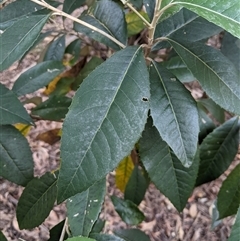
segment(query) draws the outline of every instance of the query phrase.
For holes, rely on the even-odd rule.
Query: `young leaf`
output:
[[[105,234],[93,233],[89,235],[91,236],[89,237],[93,238],[97,241],[126,241],[121,238],[113,235]]]
[[[74,97],[64,122],[61,146],[61,157],[62,161],[61,166],[58,184],[58,202],[62,202],[67,198],[72,196],[87,189],[97,181],[103,178],[109,171],[113,170],[122,159],[129,154],[140,136],[145,124],[149,107],[149,78],[147,68],[141,48],[135,47],[128,47],[118,52],[92,72],[83,82]]]
[[[10,90],[0,83],[0,125],[5,125],[10,124],[21,123],[33,125],[33,122],[31,118],[28,114],[26,110],[18,99],[16,95]]]
[[[14,63],[14,62],[22,57],[34,43],[38,37],[44,25],[48,19],[50,15],[31,15],[23,18],[15,22],[0,35],[1,50],[0,61],[0,71],[6,69]]]
[[[16,129],[12,126],[8,125],[2,126],[0,124],[0,176],[6,179],[19,185],[25,186],[33,177],[33,163],[32,154],[28,143],[24,136]]]
[[[59,241],[60,238],[64,227],[65,220],[62,221],[56,225],[51,229],[50,230],[50,239],[49,237],[48,241]],[[65,241],[68,237],[67,233],[65,233],[63,241],[64,239]]]
[[[63,35],[61,36],[52,42],[50,44],[48,48],[44,57],[44,61],[54,60],[57,61],[62,61],[65,51],[65,35]]]
[[[234,225],[232,227],[231,233],[229,238],[228,241],[235,241],[239,240],[240,234],[240,227],[239,229],[240,225],[240,206],[239,206],[235,221]]]
[[[52,80],[62,72],[63,72],[64,68],[64,67],[60,61],[55,61],[49,60],[51,61],[47,61],[40,63],[24,72],[16,81],[13,86],[12,91],[13,91],[19,96],[34,92],[35,91],[47,85]]]
[[[7,240],[3,233],[2,232],[1,230],[0,233],[0,241],[7,241]]]
[[[63,11],[70,14],[75,10],[81,6],[87,1],[85,0],[65,0],[63,4]]]
[[[67,204],[67,214],[71,232],[73,236],[78,236],[80,235],[85,236],[89,236],[91,230],[95,222],[98,218],[99,213],[101,210],[101,208],[105,194],[106,188],[106,182],[105,177],[104,179],[96,183],[87,190],[72,197],[68,199]]]
[[[214,2],[211,0],[204,0],[206,1],[198,0],[185,0],[177,1],[179,0],[174,0],[172,3],[176,2],[176,4],[186,8],[192,11],[206,19],[211,22],[221,27],[240,39],[240,31],[238,31],[240,28],[239,1],[240,0],[236,0],[226,1],[228,0]]]
[[[219,218],[221,219],[226,217],[232,215],[236,214],[240,204],[240,164],[238,164],[234,169],[228,176],[224,182],[223,183],[218,194],[218,201],[217,205],[219,212]]]
[[[217,128],[204,139],[200,147],[200,163],[198,177],[195,185],[200,185],[207,182],[214,180],[220,176],[229,166],[234,159],[235,155],[236,155],[238,150],[238,146],[239,130],[240,126],[238,123],[238,116],[229,120],[222,125]]]
[[[116,169],[115,183],[116,183],[117,188],[119,188],[123,193],[128,182],[132,172],[134,168],[133,159],[132,161],[131,155],[130,155],[126,157],[121,161]]]
[[[240,87],[239,89],[240,81],[239,74],[234,66],[220,51],[208,46],[198,43],[181,42],[170,39],[168,40],[175,50],[185,63],[189,69],[197,79],[200,83],[202,87],[213,101],[225,109],[240,115]]]
[[[185,206],[190,195],[193,190],[195,182],[197,175],[199,162],[198,157],[198,152],[192,164],[189,168],[184,167],[170,149],[168,145],[163,141],[158,132],[155,126],[153,126],[152,118],[149,118],[148,122],[143,133],[142,137],[139,142],[140,153],[140,157],[148,173],[150,178],[156,186],[173,204],[179,212],[182,211]]]
[[[136,165],[133,170],[125,189],[124,195],[124,199],[126,199],[131,201],[137,205],[139,205],[143,199],[147,188],[148,187],[148,183],[146,179],[143,175],[142,170],[141,171],[137,165]]]
[[[24,190],[19,200],[16,212],[18,222],[20,229],[31,229],[38,226],[46,219],[53,207],[54,203],[56,199],[57,193],[56,181],[57,181],[55,174],[47,173],[39,178],[35,178],[30,181]]]
[[[153,62],[150,67],[151,95],[150,108],[154,123],[164,141],[170,146],[178,158],[186,167],[190,166],[196,154],[199,130],[198,117],[198,112],[196,103],[189,91],[185,88],[183,84],[177,80],[175,76],[174,76],[164,68],[155,62]]]
[[[127,240],[134,241],[150,241],[150,239],[148,235],[147,235],[142,231],[138,229],[118,229],[120,230],[116,230],[115,229],[114,234],[120,237],[124,240],[129,241]]]
[[[98,28],[109,34],[118,40],[122,43],[126,45],[127,41],[127,25],[125,20],[125,16],[122,10],[118,4],[112,1],[108,0],[103,0],[101,1],[97,1],[91,10],[89,14],[82,17],[80,19]],[[84,33],[88,36],[118,51],[120,47],[115,43],[99,33],[92,30],[82,25],[75,23],[74,28],[76,31]]]
[[[117,212],[124,222],[130,225],[136,225],[140,223],[144,220],[144,215],[138,208],[134,203],[128,200],[124,200],[115,196],[111,196],[111,199],[115,208],[116,212]]]
[[[143,0],[143,3],[145,7],[147,13],[149,17],[150,21],[152,21],[154,14],[155,5],[155,1],[149,0]]]
[[[39,116],[43,119],[47,120],[51,120],[58,121],[65,118],[66,113],[67,115],[69,105],[71,104],[71,98],[70,98],[63,96],[52,96],[47,100],[36,107],[32,109],[32,114],[38,116]]]

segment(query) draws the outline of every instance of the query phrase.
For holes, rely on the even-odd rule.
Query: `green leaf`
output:
[[[105,177],[104,179],[96,183],[84,192],[78,194],[73,197],[69,198],[67,202],[67,211],[68,221],[70,226],[71,232],[73,236],[78,236],[80,235],[85,236],[89,236],[91,230],[95,222],[98,218],[99,213],[100,213],[105,194],[106,188],[106,182]]]
[[[153,126],[152,119],[153,118],[149,118],[148,122],[142,135],[142,137],[139,142],[140,152],[141,161],[142,161],[148,173],[150,178],[156,186],[173,204],[179,212],[182,211],[185,206],[190,195],[193,190],[195,182],[197,175],[199,162],[197,153],[192,165],[188,168],[184,167],[170,149],[168,145],[163,141],[158,132],[155,126]]]
[[[175,56],[177,57],[172,57],[169,61],[165,61],[159,64],[161,65],[168,69],[169,71],[170,72],[174,75],[183,83],[190,82],[195,80],[195,78],[189,70],[186,65],[179,56]]]
[[[238,71],[240,71],[240,39],[237,38],[233,36],[227,32],[225,32],[221,43],[221,52],[234,64]]]
[[[135,8],[140,9],[141,8],[143,4],[143,0],[129,0],[129,1]]]
[[[126,45],[127,41],[127,25],[125,20],[125,16],[122,10],[118,4],[112,1],[108,0],[103,0],[95,3],[95,4],[90,11],[89,14],[82,17],[80,19],[100,29],[109,34],[118,40],[122,43]],[[81,32],[94,39],[116,50],[120,50],[120,47],[112,41],[107,38],[99,33],[92,30],[82,25],[75,23],[74,28],[76,31]]]
[[[32,153],[29,146],[28,142],[22,134],[16,129],[12,126],[9,125],[3,126],[0,125],[0,176],[6,179],[19,185],[25,186],[33,177],[33,164]]]
[[[0,35],[1,50],[0,61],[0,71],[6,69],[10,66],[17,60],[21,58],[31,47],[34,43],[38,37],[44,25],[48,19],[50,15],[30,15],[32,16],[27,16],[15,22]]]
[[[121,230],[116,230],[115,229],[114,234],[120,237],[124,240],[129,241],[127,240],[134,241],[150,241],[150,239],[148,235],[147,235],[142,231],[138,229],[119,229]]]
[[[65,35],[63,35],[61,36],[52,42],[50,44],[48,48],[44,57],[44,61],[53,60],[58,61],[62,61],[65,51]]]
[[[10,90],[0,83],[0,125],[13,124],[18,123],[31,124],[32,126],[33,122],[32,119],[31,119],[26,110],[18,99],[14,92]]]
[[[92,233],[100,233],[103,229],[105,225],[106,221],[101,219],[99,216],[96,222],[95,222],[91,230],[90,235],[90,237]]]
[[[55,175],[51,173],[47,173],[39,178],[35,178],[30,181],[24,190],[19,200],[16,212],[18,222],[20,229],[31,229],[38,226],[46,219],[53,207],[56,199],[57,193],[57,189],[56,185],[57,179]]]
[[[178,12],[182,9],[182,6],[178,5],[174,5],[170,4],[172,3],[172,0],[162,0],[161,3],[160,9],[161,7],[161,9],[165,8],[164,11],[161,16],[159,20],[157,21],[160,22],[168,18],[169,18]],[[166,7],[169,6],[172,5],[172,6],[170,7]]]
[[[7,240],[3,233],[2,232],[1,230],[0,233],[0,241],[7,241]]]
[[[219,123],[223,123],[225,119],[225,116],[224,109],[223,109],[212,100],[213,99],[207,98],[209,99],[200,99],[199,101],[213,116]]]
[[[150,66],[151,98],[150,103],[151,116],[152,115],[154,124],[158,130],[162,138],[172,149],[178,158],[186,167],[190,166],[196,154],[199,130],[198,117],[198,113],[196,103],[189,91],[185,88],[183,84],[176,79],[177,78],[164,68],[155,62],[154,61]]]
[[[168,40],[175,50],[185,63],[189,69],[197,79],[210,98],[219,105],[227,110],[228,110],[237,114],[240,114],[240,87],[239,89],[240,81],[239,74],[233,65],[220,51],[208,46],[204,45],[200,43],[192,43],[186,42],[182,43],[174,40],[168,39]]]
[[[86,1],[87,0],[65,0],[63,4],[63,11],[70,14],[75,10],[83,5]]]
[[[77,75],[76,79],[72,85],[72,89],[75,90],[77,90],[80,85],[87,76],[98,66],[102,63],[103,63],[103,60],[95,56],[93,56],[90,60],[83,68],[80,72],[78,76]]]
[[[227,1],[229,0],[220,1],[204,0],[206,1],[198,0],[183,0],[181,1],[175,0],[171,3],[175,5],[174,1],[176,4],[186,8],[192,11],[206,19],[211,22],[221,27],[240,39],[240,31],[238,31],[240,28],[239,2],[239,0],[235,0]]]
[[[234,169],[228,176],[222,184],[222,185],[218,194],[218,201],[217,205],[219,212],[219,218],[221,219],[226,217],[232,215],[236,214],[240,204],[240,164],[238,164]]]
[[[177,39],[177,40],[193,42],[204,40],[220,32],[221,28],[209,22],[205,19],[190,11],[186,9],[179,10],[179,12],[165,20],[157,24],[154,36],[155,39],[161,37],[168,37],[172,39]],[[158,43],[153,46],[152,50],[157,50],[162,48],[162,43]]]
[[[77,39],[75,40],[69,44],[65,50],[65,53],[71,54],[73,57],[74,58],[69,61],[72,62],[72,61],[75,62],[79,57],[81,49],[81,40],[79,39]]]
[[[44,102],[43,102],[36,107],[32,109],[32,115],[35,115],[40,117],[43,119],[47,120],[58,121],[65,118],[66,113],[67,114],[69,106],[70,106],[71,102],[71,98],[70,98],[63,96],[51,96],[49,99]]]
[[[238,123],[238,118],[236,117],[229,120],[222,125],[217,128],[204,139],[200,147],[200,163],[198,177],[195,185],[200,185],[207,182],[214,180],[220,176],[227,169],[234,159],[235,155],[237,154],[238,148],[238,140],[239,136],[238,135],[240,126]]]
[[[124,199],[130,200],[131,201],[137,205],[139,205],[143,199],[148,186],[148,183],[146,179],[143,175],[142,170],[140,170],[138,166],[135,166],[133,170],[129,180],[126,186],[124,194]]]
[[[240,206],[239,206],[235,221],[233,226],[232,227],[231,233],[229,238],[228,241],[238,241],[240,236],[240,227],[239,229],[240,225]]]
[[[90,237],[95,239],[97,241],[126,241],[121,238],[113,235],[105,234],[94,233],[89,235],[91,236]]]
[[[97,240],[85,237],[72,237],[74,238],[70,238],[65,241],[95,241]]]
[[[143,3],[145,7],[147,13],[149,17],[150,21],[152,21],[154,14],[155,5],[155,1],[149,0],[143,0]]]
[[[48,84],[65,69],[61,62],[52,60],[44,62],[40,63],[24,72],[16,81],[13,86],[12,91],[13,91],[19,96],[34,92],[35,91],[47,85]]]
[[[58,202],[62,202],[67,198],[72,196],[87,189],[97,181],[103,178],[108,172],[113,170],[122,159],[129,154],[140,136],[145,124],[149,107],[149,78],[146,64],[141,48],[135,47],[128,47],[118,52],[92,72],[83,82],[74,97],[68,113],[64,121],[61,150],[61,157],[62,161],[61,166],[58,184]],[[80,181],[81,185],[77,185]]]
[[[212,205],[212,219],[211,228],[212,230],[218,226],[218,225],[222,223],[222,220],[219,220],[219,212],[217,208],[217,198]]]
[[[60,238],[64,227],[65,219],[56,225],[51,229],[50,230],[50,239],[49,237],[48,241],[59,241]],[[65,241],[68,237],[67,233],[65,233],[63,241],[64,239]]]
[[[116,211],[124,222],[130,225],[136,225],[140,223],[145,219],[144,215],[138,208],[134,203],[129,200],[124,200],[115,196],[111,196],[111,199],[112,201]]]

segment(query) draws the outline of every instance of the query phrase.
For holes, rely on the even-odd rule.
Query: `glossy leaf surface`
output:
[[[207,182],[211,181],[219,177],[229,166],[234,159],[235,155],[237,154],[238,148],[239,129],[238,118],[236,117],[229,120],[222,125],[217,128],[204,139],[200,147],[200,162],[198,178],[197,177],[196,185],[200,185]]]
[[[0,125],[12,124],[19,123],[29,124],[33,124],[33,122],[31,118],[28,114],[26,110],[18,99],[14,92],[10,90],[0,83]]]
[[[61,62],[57,61],[46,61],[41,63],[40,63],[29,69],[20,75],[20,76],[16,81],[13,86],[12,91],[13,91],[19,96],[34,92],[35,91],[45,86],[50,83],[51,79],[52,80],[61,73],[64,69],[64,67]]]
[[[17,213],[17,218],[20,229],[31,229],[38,226],[46,219],[53,207],[57,194],[57,189],[56,185],[57,179],[55,174],[47,173],[39,178],[35,178],[30,181],[24,190],[19,200],[16,213]]]
[[[32,154],[28,143],[24,136],[15,128],[13,126],[7,125],[4,126],[0,125],[0,176],[10,181],[19,185],[26,186],[29,181],[33,178],[33,163]]]
[[[109,171],[113,170],[122,159],[129,154],[140,136],[145,124],[149,107],[149,78],[147,69],[141,48],[133,47],[128,47],[118,52],[92,72],[84,81],[74,96],[63,126],[63,130],[61,150],[61,157],[62,161],[58,184],[58,202],[64,201],[67,198],[87,189],[96,182],[104,177]],[[81,181],[81,186],[77,185]],[[90,168],[91,172],[87,172]]]
[[[32,15],[22,18],[15,22],[0,35],[1,50],[0,61],[0,71],[6,69],[14,63],[15,61],[20,59],[30,48],[34,43],[38,37],[44,25],[48,19],[50,15]]]
[[[194,158],[197,148],[199,127],[198,122],[198,113],[196,103],[189,91],[185,88],[183,84],[176,79],[177,78],[164,68],[155,62],[153,62],[150,67],[151,94],[150,109],[154,124],[158,130],[163,140],[167,142],[184,166],[190,166]]]
[[[70,226],[71,232],[73,236],[78,236],[80,235],[85,236],[89,236],[91,230],[94,224],[97,219],[102,206],[103,200],[105,195],[106,183],[105,177],[104,179],[96,183],[87,190],[72,197],[68,199],[67,204],[67,211],[68,221]]]
[[[169,199],[179,212],[182,211],[185,206],[190,195],[193,190],[195,182],[197,176],[198,166],[198,155],[196,155],[192,165],[188,168],[184,167],[170,149],[168,145],[163,141],[158,132],[155,126],[153,126],[152,118],[149,118],[148,122],[143,133],[142,137],[139,142],[140,148],[140,157],[148,173],[150,178],[159,190]]]
[[[225,109],[240,115],[240,87],[239,89],[240,81],[239,74],[234,66],[220,51],[208,46],[198,43],[181,42],[169,39],[170,44],[172,45],[175,50],[185,63],[189,69],[200,83],[202,87],[213,101]]]

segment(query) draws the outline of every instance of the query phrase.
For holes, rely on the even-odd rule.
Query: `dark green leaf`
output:
[[[58,61],[62,61],[65,51],[65,35],[63,35],[61,36],[52,42],[50,44],[44,57],[44,61],[53,60]]]
[[[143,0],[129,0],[129,1],[135,8],[140,9],[141,9],[141,8],[143,4]]]
[[[80,85],[87,76],[98,66],[102,63],[103,63],[103,60],[95,56],[93,56],[90,61],[86,64],[80,72],[80,73],[76,78],[76,79],[72,85],[72,89],[75,90],[77,90]]]
[[[0,241],[7,241],[7,240],[3,233],[2,232],[1,230],[0,233]]]
[[[239,229],[240,225],[240,206],[239,206],[235,221],[234,225],[232,227],[231,233],[229,238],[228,241],[239,241],[240,233],[240,227]]]
[[[130,225],[136,225],[140,223],[144,220],[144,215],[138,208],[134,203],[129,200],[124,200],[115,196],[111,196],[111,199],[115,208],[116,211],[124,222]]]
[[[204,45],[200,43],[191,43],[187,42],[181,43],[174,40],[169,39],[170,43],[178,54],[182,59],[190,70],[200,83],[202,87],[213,101],[225,109],[240,115],[240,79],[236,69],[233,65],[220,51],[208,46]]]
[[[57,194],[57,189],[56,185],[57,179],[55,174],[47,173],[39,178],[35,178],[30,181],[24,190],[19,200],[16,212],[18,222],[20,229],[31,229],[38,226],[46,219],[53,207]]]
[[[159,63],[169,70],[169,72],[170,72],[178,78],[182,83],[194,81],[195,79],[195,78],[189,70],[186,65],[179,56],[175,56],[177,57],[172,57],[169,61],[165,61],[161,63]]]
[[[161,9],[165,8],[165,9],[160,18],[158,22],[160,22],[168,18],[169,18],[175,14],[182,9],[182,6],[178,5],[174,5],[170,4],[172,3],[172,0],[162,0],[161,3],[160,9],[161,7]],[[172,5],[171,7],[168,6]]]
[[[48,120],[58,121],[65,118],[65,114],[66,115],[68,111],[68,107],[70,106],[71,102],[71,98],[70,98],[63,96],[51,96],[50,98],[33,109],[32,110],[32,114],[38,116],[39,116],[43,119]]]
[[[74,238],[70,238],[65,241],[95,241],[97,240],[85,237],[72,237]]]
[[[148,183],[146,179],[143,175],[142,170],[140,170],[138,166],[135,166],[130,177],[125,189],[124,198],[131,201],[137,205],[139,205],[143,199],[147,188],[148,187]]]
[[[49,61],[44,62],[40,63],[24,72],[16,81],[12,89],[15,93],[19,96],[34,92],[35,91],[47,85],[48,84],[57,76],[64,70],[64,67],[60,61],[49,60],[51,61]]]
[[[122,43],[126,45],[127,41],[127,25],[125,20],[125,16],[122,10],[118,4],[112,1],[108,0],[97,1],[91,10],[89,14],[82,17],[80,19],[100,29],[109,34],[118,40]],[[74,28],[76,31],[81,32],[94,39],[118,51],[120,47],[115,43],[99,33],[92,30],[82,25],[75,23]]]
[[[92,72],[84,81],[74,96],[63,126],[63,130],[61,150],[61,158],[62,160],[58,185],[58,202],[64,201],[65,199],[74,195],[87,189],[97,181],[103,178],[109,171],[113,170],[122,159],[129,154],[140,136],[145,124],[149,107],[149,78],[147,68],[141,48],[135,47],[128,47],[115,54]]]
[[[113,235],[105,234],[94,233],[89,235],[91,236],[90,237],[95,239],[97,241],[126,241],[121,238]]]
[[[77,60],[80,54],[81,48],[81,40],[79,39],[77,39],[75,40],[68,45],[65,51],[65,53],[71,54],[73,56],[73,60]]]
[[[91,236],[91,233],[100,233],[103,229],[105,225],[106,221],[101,219],[101,218],[98,217],[97,221],[95,222],[93,226],[90,234]]]
[[[105,177],[104,179],[96,183],[87,190],[72,197],[68,199],[67,204],[67,211],[68,221],[70,226],[71,232],[73,236],[77,236],[81,235],[84,236],[88,236],[95,222],[98,218],[99,213],[101,210],[102,205],[105,194],[106,188],[106,182]]]
[[[240,70],[240,39],[237,38],[233,36],[227,32],[225,32],[224,35],[223,40],[222,38],[221,49],[222,53],[228,58],[230,59],[230,60],[235,66],[238,70],[239,72]]]
[[[150,66],[151,98],[150,103],[151,116],[152,115],[154,124],[158,130],[162,138],[172,149],[178,158],[186,167],[190,166],[196,154],[199,130],[198,117],[198,113],[196,103],[189,91],[185,88],[183,84],[176,79],[177,78],[164,68],[155,62],[154,61]]]
[[[154,183],[159,190],[171,201],[178,211],[182,211],[185,206],[190,195],[193,190],[198,170],[199,161],[198,152],[195,158],[192,165],[188,168],[184,167],[170,149],[168,145],[162,140],[157,130],[153,125],[152,118],[149,118],[148,122],[143,133],[142,137],[139,142],[140,154],[141,159],[148,173],[150,178]]]
[[[224,182],[223,182],[219,192],[218,195],[218,201],[217,205],[219,212],[219,218],[221,219],[226,217],[232,215],[236,214],[240,204],[240,164],[238,164],[234,169],[228,176]]]
[[[200,99],[199,101],[213,116],[219,123],[223,123],[225,119],[225,116],[224,109],[223,109],[212,100],[213,99],[207,98],[209,99]]]
[[[86,1],[87,0],[65,0],[63,4],[63,11],[70,14],[71,13],[78,8],[83,5]]]
[[[44,25],[48,19],[50,15],[32,15],[22,18],[15,22],[0,35],[1,50],[0,61],[0,71],[6,69],[10,66],[17,60],[21,58],[31,47],[34,43],[38,37]]]
[[[3,126],[0,125],[0,176],[6,179],[19,185],[25,186],[33,177],[33,163],[32,154],[28,143],[24,136],[16,129],[12,126],[9,125]]]
[[[150,241],[149,235],[148,237],[143,231],[142,231],[138,229],[119,229],[121,230],[116,230],[115,229],[114,234],[120,237],[124,240],[129,241],[127,240],[132,241]]]
[[[219,177],[229,166],[237,153],[238,149],[239,127],[238,118],[236,117],[229,120],[222,125],[217,128],[204,139],[200,147],[200,163],[198,177],[195,185],[200,185],[207,182],[211,181]]]
[[[155,5],[155,1],[149,0],[143,0],[143,3],[145,7],[147,13],[149,17],[150,21],[152,21],[154,14]]]
[[[165,37],[170,37],[168,38],[184,41],[194,42],[206,39],[220,32],[221,28],[209,22],[205,19],[190,11],[186,9],[181,9],[178,13],[159,23],[156,27],[154,38]],[[162,48],[162,43],[157,43],[151,50],[156,50]]]
[[[10,90],[0,83],[0,125],[12,124],[19,123],[29,124],[33,124],[33,122],[26,110],[18,99],[14,92]]]
[[[211,22],[221,27],[240,39],[240,31],[238,31],[240,28],[239,1],[240,0],[235,0],[220,2],[214,2],[211,0],[204,0],[206,1],[198,0],[185,0],[177,1],[179,0],[175,0],[171,2],[173,3],[176,2],[176,4],[186,8],[192,11],[206,19]]]
[[[62,231],[63,231],[65,220],[62,221],[56,225],[51,229],[50,230],[50,239],[49,237],[48,241],[59,241],[59,240],[61,236]],[[68,237],[67,233],[65,233],[63,241],[64,239],[65,241]]]

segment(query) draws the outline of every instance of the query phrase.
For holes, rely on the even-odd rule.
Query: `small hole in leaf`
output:
[[[142,100],[142,101],[147,102],[148,100],[148,98],[147,97],[143,97]]]

